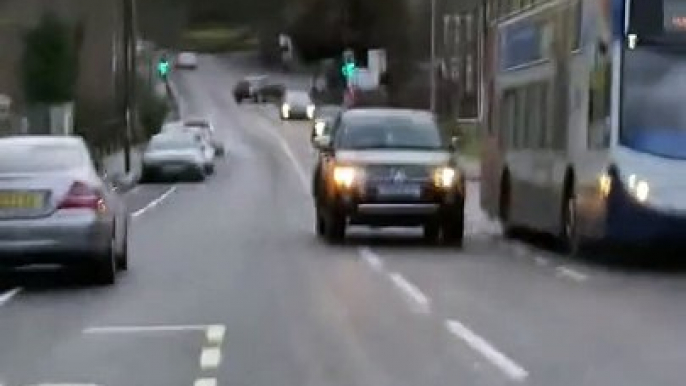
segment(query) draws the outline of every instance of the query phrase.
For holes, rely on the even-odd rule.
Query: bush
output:
[[[34,103],[59,103],[73,100],[75,96],[75,91],[78,69],[78,55],[76,44],[76,36],[73,32],[72,28],[52,13],[45,13],[38,25],[25,36],[25,48],[22,65],[24,86],[27,100]]]
[[[148,87],[145,92],[141,92],[139,106],[139,112],[140,122],[142,126],[141,130],[142,138],[138,138],[140,143],[146,141],[159,132],[166,118],[170,111],[170,105],[168,99],[161,97]]]

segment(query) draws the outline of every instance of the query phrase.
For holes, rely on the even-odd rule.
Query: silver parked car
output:
[[[128,263],[128,216],[124,202],[109,182],[105,182],[98,174],[85,142],[80,137],[62,136],[19,136],[0,139],[0,265],[10,268],[33,265],[82,266],[99,284],[114,284],[117,270],[126,270]]]
[[[194,118],[189,118],[184,121],[184,126],[187,128],[192,128],[197,129],[201,131],[205,134],[210,145],[214,150],[214,155],[220,157],[225,156],[225,148],[223,143],[217,138],[215,129],[213,125],[209,119],[197,117],[192,117]]]
[[[168,132],[155,135],[150,141],[143,155],[143,167],[141,181],[148,182],[173,178],[190,179],[194,181],[203,181],[213,170],[208,166],[204,140],[199,135],[186,131]]]

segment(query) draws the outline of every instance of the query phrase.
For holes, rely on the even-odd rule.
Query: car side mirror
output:
[[[459,148],[461,142],[461,138],[458,136],[452,136],[450,142],[449,147],[451,151],[457,151]]]
[[[331,142],[331,137],[327,135],[318,135],[320,136],[315,136],[313,140],[313,146],[319,150],[322,151],[327,151],[331,149],[332,141]]]

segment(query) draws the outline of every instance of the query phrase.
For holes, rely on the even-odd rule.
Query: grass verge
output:
[[[444,121],[441,125],[444,135],[448,138],[455,136],[460,137],[459,148],[460,154],[471,159],[479,159],[481,152],[481,144],[480,127],[478,123],[467,123],[452,121]]]
[[[186,31],[183,36],[181,45],[186,50],[210,53],[219,53],[237,51],[242,51],[256,49],[258,45],[258,40],[250,29],[241,27],[232,28],[221,26],[207,26],[193,28]]]

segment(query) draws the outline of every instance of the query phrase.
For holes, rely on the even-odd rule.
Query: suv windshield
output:
[[[671,158],[686,158],[686,110],[683,105],[686,98],[686,51],[664,46],[640,46],[633,50],[626,50],[623,62],[621,112],[621,129],[620,143],[635,150]]]
[[[343,130],[339,131],[336,141],[337,147],[343,149],[422,149],[435,150],[442,149],[442,142],[439,128],[433,121],[424,119],[416,119],[412,117],[356,117],[345,122]]]

